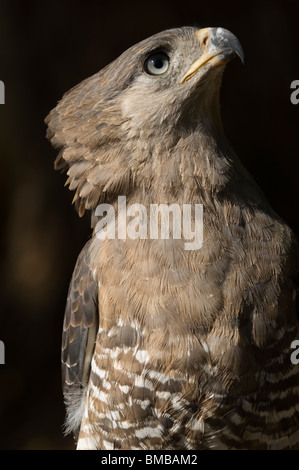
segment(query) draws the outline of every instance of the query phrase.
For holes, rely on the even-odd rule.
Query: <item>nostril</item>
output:
[[[206,47],[208,42],[208,35],[207,35],[203,38],[202,42],[202,46]]]
[[[196,34],[196,38],[201,48],[206,48],[209,46],[211,33],[211,32],[213,28],[206,27],[208,28],[202,28],[197,30],[195,34]]]

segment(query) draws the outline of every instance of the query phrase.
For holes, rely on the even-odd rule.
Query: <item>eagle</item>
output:
[[[63,389],[66,406],[66,432],[75,434],[77,449],[172,450],[231,449],[299,449],[299,369],[290,359],[298,333],[296,297],[298,289],[299,250],[297,241],[292,231],[271,207],[261,190],[239,160],[226,137],[221,120],[219,95],[223,72],[229,61],[237,55],[242,61],[244,56],[240,41],[229,31],[220,27],[199,28],[186,26],[160,32],[131,47],[107,66],[66,93],[46,118],[47,137],[59,152],[55,162],[55,169],[67,172],[69,188],[75,191],[74,201],[80,216],[90,210],[92,235],[79,255],[70,284],[63,325],[62,352]],[[123,236],[133,218],[122,218],[118,202],[120,195],[134,208],[143,205],[147,218],[152,206],[191,208],[189,214],[195,215],[195,207],[202,207],[203,244],[196,249],[186,249],[186,233],[177,234],[177,226],[170,227],[169,237],[150,237],[149,224],[145,236],[138,236],[141,217],[136,224],[136,237]],[[107,214],[111,208],[122,236],[109,237],[109,232],[102,222],[105,207]],[[159,229],[163,228],[163,216],[158,217]]]

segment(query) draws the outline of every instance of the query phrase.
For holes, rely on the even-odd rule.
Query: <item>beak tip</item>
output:
[[[211,32],[212,42],[215,46],[220,48],[222,47],[231,49],[240,59],[244,66],[245,61],[245,57],[243,49],[240,42],[236,36],[228,30],[224,28],[219,27],[217,28],[211,28]]]
[[[236,52],[237,55],[240,59],[242,63],[242,65],[245,65],[245,56],[243,51],[242,49],[242,53]]]

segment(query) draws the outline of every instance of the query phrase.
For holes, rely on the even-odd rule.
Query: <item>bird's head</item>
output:
[[[142,169],[154,168],[158,155],[167,154],[171,159],[171,150],[179,140],[194,132],[215,133],[222,132],[219,108],[219,93],[223,70],[232,57],[239,56],[243,62],[243,51],[237,38],[224,28],[206,28],[184,27],[161,32],[133,46],[102,70],[67,92],[45,120],[48,125],[47,136],[54,146],[62,149],[55,163],[56,169],[67,169],[69,188],[76,190],[75,199],[81,216],[85,209],[92,209],[102,200],[108,200],[117,194],[127,194],[130,188],[145,178],[146,173]]]
[[[219,93],[223,70],[232,57],[238,55],[243,62],[243,51],[237,38],[227,30],[222,28],[206,28],[200,29],[188,27],[166,31],[158,34],[136,45],[121,56],[119,60],[128,62],[127,70],[129,81],[119,97],[123,117],[129,118],[129,122],[139,127],[144,122],[149,130],[153,128],[155,133],[179,135],[187,131],[190,124],[192,130],[200,124],[205,125],[219,119]]]

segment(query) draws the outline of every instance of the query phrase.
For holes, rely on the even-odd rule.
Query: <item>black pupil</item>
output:
[[[160,58],[156,58],[152,60],[153,64],[155,68],[160,69],[163,67],[163,60]]]

